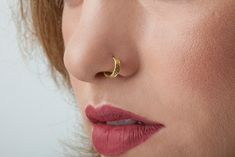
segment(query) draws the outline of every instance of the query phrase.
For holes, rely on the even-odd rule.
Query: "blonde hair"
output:
[[[68,89],[74,97],[71,84],[68,73],[66,69],[63,61],[64,49],[64,43],[62,35],[62,20],[63,4],[63,0],[17,0],[15,5],[17,11],[15,15],[14,8],[12,12],[15,17],[16,21],[19,45],[23,53],[24,57],[31,56],[34,48],[34,42],[41,47],[43,53],[49,64],[49,68],[51,76],[58,87],[62,85]],[[79,132],[76,132],[75,137],[76,138],[69,142],[63,142],[64,146],[64,150],[66,151],[66,156],[77,157],[99,157],[100,155],[96,152],[91,144],[90,140],[85,133],[84,128],[82,123],[79,123]]]
[[[58,78],[63,78],[60,80],[66,84],[63,84],[71,90],[71,86],[68,73],[65,67],[63,62],[64,48],[64,44],[62,34],[62,22],[63,0],[31,0],[27,1],[19,0],[18,3],[19,9],[18,28],[18,32],[20,33],[19,37],[22,37],[19,42],[26,41],[24,46],[24,51],[27,55],[31,55],[33,47],[28,47],[35,41],[40,45],[43,50],[43,52],[46,57],[49,64],[51,75],[54,81],[58,84]],[[27,52],[26,48],[29,48]]]

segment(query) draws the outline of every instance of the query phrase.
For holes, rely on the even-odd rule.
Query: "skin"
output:
[[[104,103],[110,103],[114,106],[136,113],[157,122],[163,123],[166,127],[145,142],[123,154],[119,157],[190,157],[235,157],[235,49],[235,0],[229,0],[106,0],[95,1],[91,0],[65,0],[62,29],[65,46],[64,62],[69,73],[74,92],[84,120],[87,131],[91,136],[92,125],[86,117],[84,111],[87,104],[98,106]],[[121,71],[119,77],[112,79],[104,77],[100,72],[113,70],[113,55],[121,59]]]

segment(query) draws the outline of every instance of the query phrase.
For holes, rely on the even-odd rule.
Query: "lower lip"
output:
[[[114,156],[122,154],[126,152],[136,146],[139,145],[145,141],[152,135],[160,130],[160,129],[164,126],[160,124],[148,125],[132,125],[114,126],[102,124],[94,124],[94,126],[92,134],[92,141],[94,145],[96,150],[101,154],[104,155]]]

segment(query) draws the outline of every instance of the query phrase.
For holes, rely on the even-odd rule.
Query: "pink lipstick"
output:
[[[93,144],[98,152],[103,155],[116,156],[124,153],[138,145],[146,141],[152,135],[160,130],[164,125],[147,119],[131,112],[118,108],[111,106],[113,105],[106,104],[99,107],[95,108],[91,105],[88,105],[85,110],[86,115],[89,120],[93,123],[92,140]]]

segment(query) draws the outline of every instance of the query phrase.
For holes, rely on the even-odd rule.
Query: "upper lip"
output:
[[[129,111],[124,110],[113,106],[109,104],[105,104],[101,106],[96,108],[91,105],[88,105],[85,110],[85,113],[88,119],[93,123],[104,123],[108,121],[115,121],[127,119],[131,119],[137,121],[139,121],[147,125],[160,124],[153,121],[147,119],[143,117]]]

